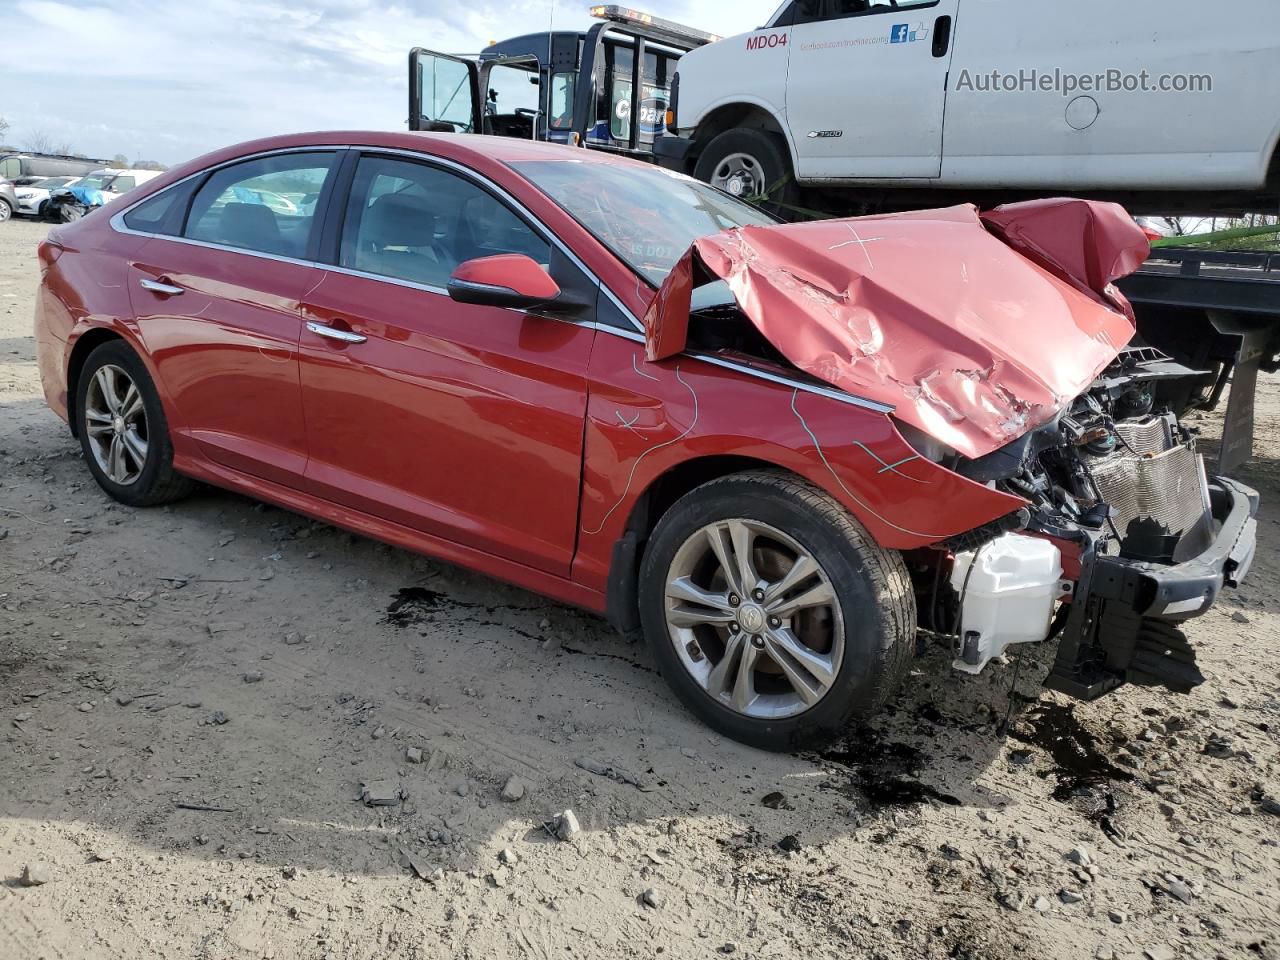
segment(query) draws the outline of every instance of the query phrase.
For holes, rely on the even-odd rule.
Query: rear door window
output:
[[[194,198],[183,235],[190,239],[296,259],[308,259],[313,237],[318,231],[315,215],[318,201],[326,181],[336,166],[336,151],[281,154],[256,158],[216,170],[199,189]]]

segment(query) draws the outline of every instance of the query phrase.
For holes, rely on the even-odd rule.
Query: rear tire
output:
[[[799,191],[795,182],[787,143],[781,135],[756,128],[739,128],[726,131],[713,138],[699,156],[695,166],[694,176],[742,200],[750,200],[770,212],[786,217],[799,198]]]
[[[10,220],[13,214],[13,210],[8,201],[4,199],[0,199],[0,223],[6,222]]]
[[[79,437],[86,462],[97,483],[113,498],[130,506],[143,507],[169,503],[190,494],[197,483],[173,470],[173,451],[169,429],[159,395],[142,360],[124,341],[114,339],[95,348],[87,358],[77,383],[75,407]]]
[[[730,738],[763,749],[781,751],[817,745],[838,737],[853,719],[875,714],[898,687],[914,649],[917,609],[902,555],[879,547],[856,519],[826,493],[800,479],[780,472],[758,471],[731,475],[705,484],[678,500],[659,522],[648,545],[641,569],[639,601],[644,633],[658,665],[679,698],[707,724]],[[804,558],[813,572],[787,585]],[[739,569],[741,555],[752,558],[743,578],[723,571]]]

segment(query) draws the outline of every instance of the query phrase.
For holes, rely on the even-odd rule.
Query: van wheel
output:
[[[640,577],[640,611],[646,639],[664,676],[682,701],[711,727],[743,743],[769,750],[789,750],[823,743],[839,736],[853,718],[875,714],[895,690],[909,662],[916,633],[916,605],[905,565],[899,553],[882,549],[844,508],[816,487],[786,474],[762,471],[736,474],[707,483],[681,498],[661,519],[646,550]]]
[[[114,339],[95,348],[86,360],[77,385],[75,409],[78,417],[78,432],[85,458],[96,481],[113,498],[131,506],[150,506],[172,502],[192,492],[196,482],[175,472],[172,466],[173,452],[167,421],[158,394],[143,362],[125,342]]]
[[[727,130],[712,139],[700,155],[695,166],[695,177],[740,199],[753,201],[771,212],[785,213],[788,206],[794,206],[800,196],[795,182],[786,141],[778,134],[751,128]]]

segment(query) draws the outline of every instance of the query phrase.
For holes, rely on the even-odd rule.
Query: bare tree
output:
[[[0,138],[6,137],[10,125],[6,118],[0,115]]]
[[[65,141],[57,141],[47,132],[43,130],[34,130],[27,138],[24,144],[24,149],[34,153],[57,154],[67,155],[71,153],[71,146]]]

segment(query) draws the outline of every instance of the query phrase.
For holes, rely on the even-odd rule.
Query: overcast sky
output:
[[[551,3],[430,0],[401,5],[358,0],[308,0],[294,4],[247,0],[113,0],[109,5],[71,0],[0,0],[0,114],[11,123],[5,141],[22,147],[38,132],[79,152],[108,159],[118,154],[172,164],[220,146],[268,134],[321,129],[405,129],[407,54],[412,45],[453,52],[474,52],[493,40],[547,29]],[[649,12],[727,36],[755,28],[767,19],[778,0],[739,0],[733,4],[696,4],[682,0],[658,0],[642,7]],[[554,23],[558,29],[584,29],[590,24],[586,0],[557,0]]]

